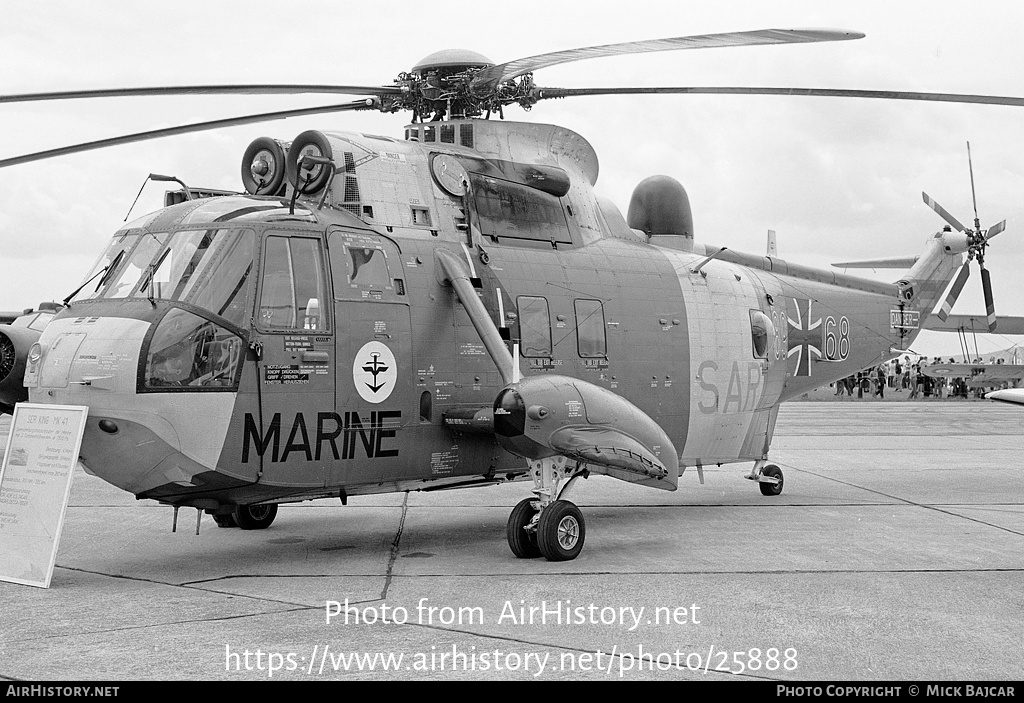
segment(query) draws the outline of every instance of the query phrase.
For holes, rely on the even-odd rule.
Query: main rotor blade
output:
[[[997,325],[997,320],[995,312],[989,271],[982,265],[981,270],[981,277],[986,307],[986,310],[989,332],[995,332]]]
[[[387,95],[402,94],[398,87],[278,84],[257,85],[164,86],[160,87],[121,88],[19,94],[11,95],[0,95],[0,104],[5,103],[63,100],[93,98],[196,95],[225,94],[305,94],[310,93],[360,95]]]
[[[471,89],[492,88],[502,82],[545,67],[582,60],[617,55],[688,49],[835,41],[864,38],[864,34],[859,32],[832,30],[763,29],[753,31],[698,35],[595,46],[548,53],[520,59],[483,69],[476,75],[471,83]]]
[[[282,119],[299,116],[376,108],[377,100],[371,97],[364,100],[343,104],[264,113],[210,121],[148,131],[88,142],[37,152],[0,160],[0,168],[113,146],[195,132]]]
[[[539,88],[539,99],[604,95],[659,94],[724,94],[864,98],[983,104],[1024,107],[1024,97],[904,91],[816,88],[747,87],[623,87],[601,88]]]
[[[987,230],[985,237],[986,241],[990,240],[997,235],[1005,230],[1006,224],[1006,220],[1004,219],[998,223]]]
[[[957,231],[962,232],[967,232],[966,228],[954,217],[950,214],[940,205],[924,192],[922,192],[924,202],[936,212]]]
[[[962,267],[950,291],[937,314],[938,318],[944,322],[948,317],[952,308],[959,296],[970,275],[970,261],[966,261]]]

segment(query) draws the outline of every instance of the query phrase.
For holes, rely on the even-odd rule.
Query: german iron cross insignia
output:
[[[822,321],[819,314],[815,320],[813,316],[813,301],[806,299],[794,299],[786,312],[789,329],[787,357],[796,358],[796,366],[794,374],[797,377],[808,377],[812,375],[812,358],[822,358]]]

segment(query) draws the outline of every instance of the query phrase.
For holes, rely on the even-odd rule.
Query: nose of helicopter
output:
[[[138,496],[154,497],[197,489],[214,483],[236,397],[237,386],[218,387],[222,392],[191,393],[175,375],[186,378],[188,373],[169,363],[162,369],[160,333],[165,323],[182,330],[182,316],[173,309],[156,308],[146,300],[118,303],[115,315],[109,304],[101,312],[96,305],[76,305],[49,323],[28,357],[25,380],[30,402],[89,407],[80,459],[86,471]]]

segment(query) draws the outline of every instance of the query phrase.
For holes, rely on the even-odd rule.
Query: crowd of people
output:
[[[938,356],[929,361],[927,357],[912,358],[906,355],[881,364],[874,368],[864,370],[832,384],[836,397],[864,398],[865,396],[885,399],[885,393],[906,393],[907,399],[926,398],[954,398],[983,397],[984,393],[996,388],[969,387],[965,377],[949,376],[931,377],[922,372],[926,366],[947,363],[957,363],[952,357],[946,363]],[[1002,364],[1002,359],[992,359],[991,363]],[[979,357],[971,363],[984,363]]]

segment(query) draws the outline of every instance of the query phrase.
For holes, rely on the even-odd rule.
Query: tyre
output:
[[[537,544],[542,555],[549,561],[568,561],[576,558],[581,551],[585,540],[585,523],[581,512],[572,502],[559,500],[552,503],[542,511],[537,530]]]
[[[527,531],[525,527],[532,521],[537,512],[535,507],[536,499],[528,498],[519,502],[511,512],[507,524],[507,539],[510,549],[517,558],[534,558],[542,556],[537,544],[536,532]]]
[[[783,487],[783,474],[777,465],[768,465],[761,471],[762,475],[777,478],[779,483],[766,483],[760,482],[758,483],[761,493],[766,496],[773,496],[781,494]]]
[[[233,516],[237,524],[241,529],[246,530],[265,529],[273,523],[278,511],[278,504],[263,504],[261,505],[241,505],[237,506]]]

